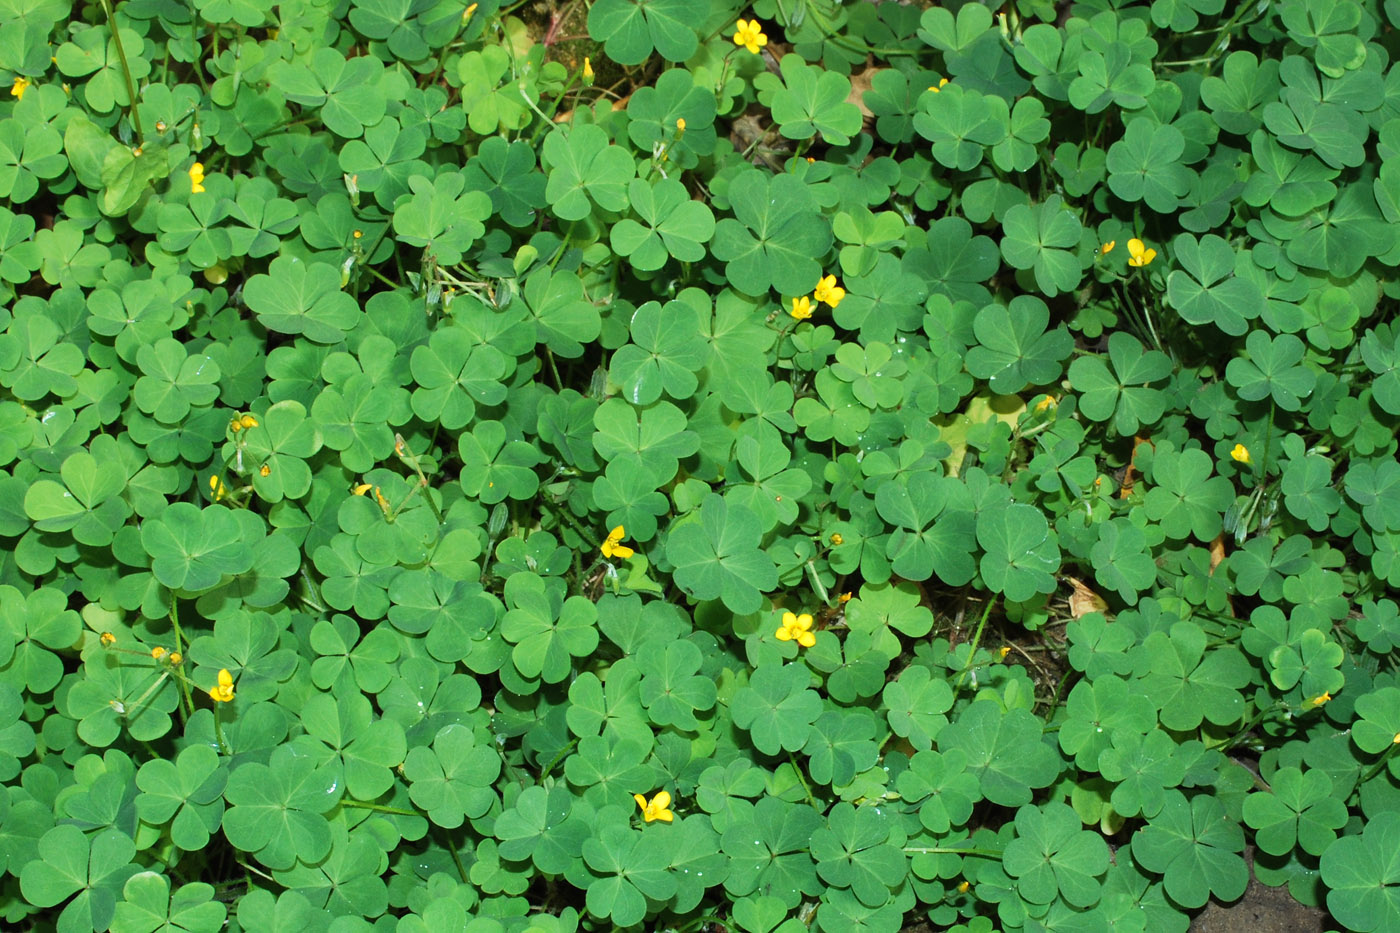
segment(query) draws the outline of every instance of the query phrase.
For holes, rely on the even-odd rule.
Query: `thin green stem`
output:
[[[108,21],[112,37],[124,76],[130,102],[129,117],[135,129],[139,146],[144,144],[145,138],[140,118],[136,88],[132,73],[120,35],[119,27],[115,19],[114,10],[110,0],[100,0]]]
[[[693,919],[677,929],[677,933],[687,933],[692,930],[702,927],[706,924],[713,924],[721,926],[727,931],[731,931],[735,929],[730,923],[714,915],[703,915]]]
[[[974,659],[990,613],[996,602],[996,597],[992,596],[987,602],[972,640],[968,658],[966,663],[955,679],[954,688],[955,693],[961,686],[963,681],[972,668]]]
[[[540,777],[541,782],[552,770],[567,754],[575,748],[579,740],[576,736],[562,749],[557,754],[545,767],[541,772]]]
[[[406,441],[401,434],[395,433],[395,452],[399,459],[415,471],[426,502],[440,527],[444,520],[441,512],[430,494],[431,488],[429,482],[422,469],[417,456],[408,446]]]
[[[459,852],[450,832],[444,831],[444,837],[462,882],[465,884],[469,883],[468,874],[461,860]]]
[[[908,854],[951,854],[968,855],[1000,859],[1004,854],[996,850],[977,848],[939,847],[905,847],[902,851]]]
[[[812,792],[809,784],[801,768],[798,764],[793,753],[788,751],[788,757],[802,785],[807,797],[809,803],[815,811],[821,812],[821,808],[817,803]]]
[[[232,753],[226,741],[222,730],[221,719],[221,703],[215,701],[213,710],[216,739],[221,750],[224,755],[231,757]]]
[[[815,566],[814,561],[808,560],[805,566],[809,580],[822,603],[830,605],[830,596],[827,589],[820,579],[820,576]]]
[[[174,637],[174,652],[183,654],[185,650],[178,615],[178,598],[172,594],[170,616]],[[187,681],[182,677],[179,678],[181,695],[184,701],[186,719],[193,715],[193,704]]]
[[[1358,786],[1365,783],[1373,777],[1384,767],[1400,745],[1400,736],[1397,736],[1396,740],[1388,747],[1379,760],[1374,763],[1361,777]]]
[[[1275,710],[1277,706],[1266,706],[1259,710],[1223,747],[1227,750],[1232,749],[1244,744],[1250,734],[1269,714]]]
[[[425,816],[421,811],[414,809],[407,809],[387,806],[385,805],[348,799],[342,799],[339,804],[345,807],[368,810],[396,815],[413,816]]]

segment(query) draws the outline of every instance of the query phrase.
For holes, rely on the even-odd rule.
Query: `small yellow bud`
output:
[[[259,469],[259,475],[265,478],[269,476],[271,472],[270,466],[267,464],[263,464]]]
[[[157,132],[164,133],[167,128],[167,122],[158,120],[155,125]]]
[[[117,638],[112,632],[103,632],[100,637],[100,642],[103,647],[111,647],[117,642]]]
[[[586,56],[583,61],[582,74],[582,82],[584,86],[589,87],[593,85],[595,78],[595,74],[590,58]]]
[[[830,544],[834,547],[840,547],[844,542],[843,536],[837,532],[830,535],[829,540]]]
[[[1106,255],[1113,251],[1116,245],[1116,240],[1108,240],[1102,244],[1099,251],[1101,255]]]
[[[240,417],[239,422],[243,428],[251,428],[259,426],[259,423],[256,417],[251,414],[245,414]]]
[[[162,646],[157,646],[152,648],[151,653],[152,658],[158,660],[162,659],[167,653],[167,649]]]
[[[471,3],[464,11],[462,18],[463,23],[467,22],[478,8],[478,3]]]
[[[21,76],[17,76],[14,80],[11,90],[11,93],[17,100],[22,98],[26,90],[31,84],[29,80]]]
[[[363,230],[355,229],[352,234],[353,238],[357,240],[363,238]]]
[[[1242,444],[1237,443],[1230,453],[1231,458],[1237,462],[1246,465],[1252,464],[1252,458],[1248,449]]]
[[[177,652],[171,652],[168,659],[170,664],[175,665],[181,664],[183,659],[181,653]]]

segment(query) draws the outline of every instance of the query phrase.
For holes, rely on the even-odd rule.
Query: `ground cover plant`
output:
[[[1400,932],[1400,462],[1400,283],[1400,3],[1395,0],[1011,0],[1003,4],[789,0],[526,0],[0,1],[0,922],[12,930],[570,933],[577,930],[882,933],[922,922],[952,931],[1179,931],[1202,904],[1239,898],[1249,874],[1329,913],[1335,929]]]

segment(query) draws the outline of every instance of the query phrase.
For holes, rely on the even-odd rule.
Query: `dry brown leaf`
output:
[[[852,74],[850,79],[851,91],[845,102],[855,104],[860,110],[864,119],[869,119],[874,116],[872,112],[864,103],[864,94],[872,88],[873,76],[883,69],[868,64],[864,70],[857,74]]]
[[[1072,586],[1074,591],[1068,599],[1071,615],[1077,620],[1089,612],[1103,612],[1107,610],[1108,606],[1105,600],[1081,581],[1070,576],[1068,580]]]
[[[1225,541],[1223,532],[1211,543],[1210,550],[1210,574],[1213,575],[1217,567],[1225,556]]]

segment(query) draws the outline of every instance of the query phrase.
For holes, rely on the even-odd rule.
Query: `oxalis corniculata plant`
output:
[[[798,0],[526,0],[3,1],[0,35],[0,924],[12,931],[382,933],[894,933],[900,929],[1182,933],[1199,907],[1242,897],[1249,875],[1327,913],[1333,929],[1400,932],[1400,607],[1400,352],[1394,320],[1400,288],[1400,0],[1010,0],[1004,4]]]

